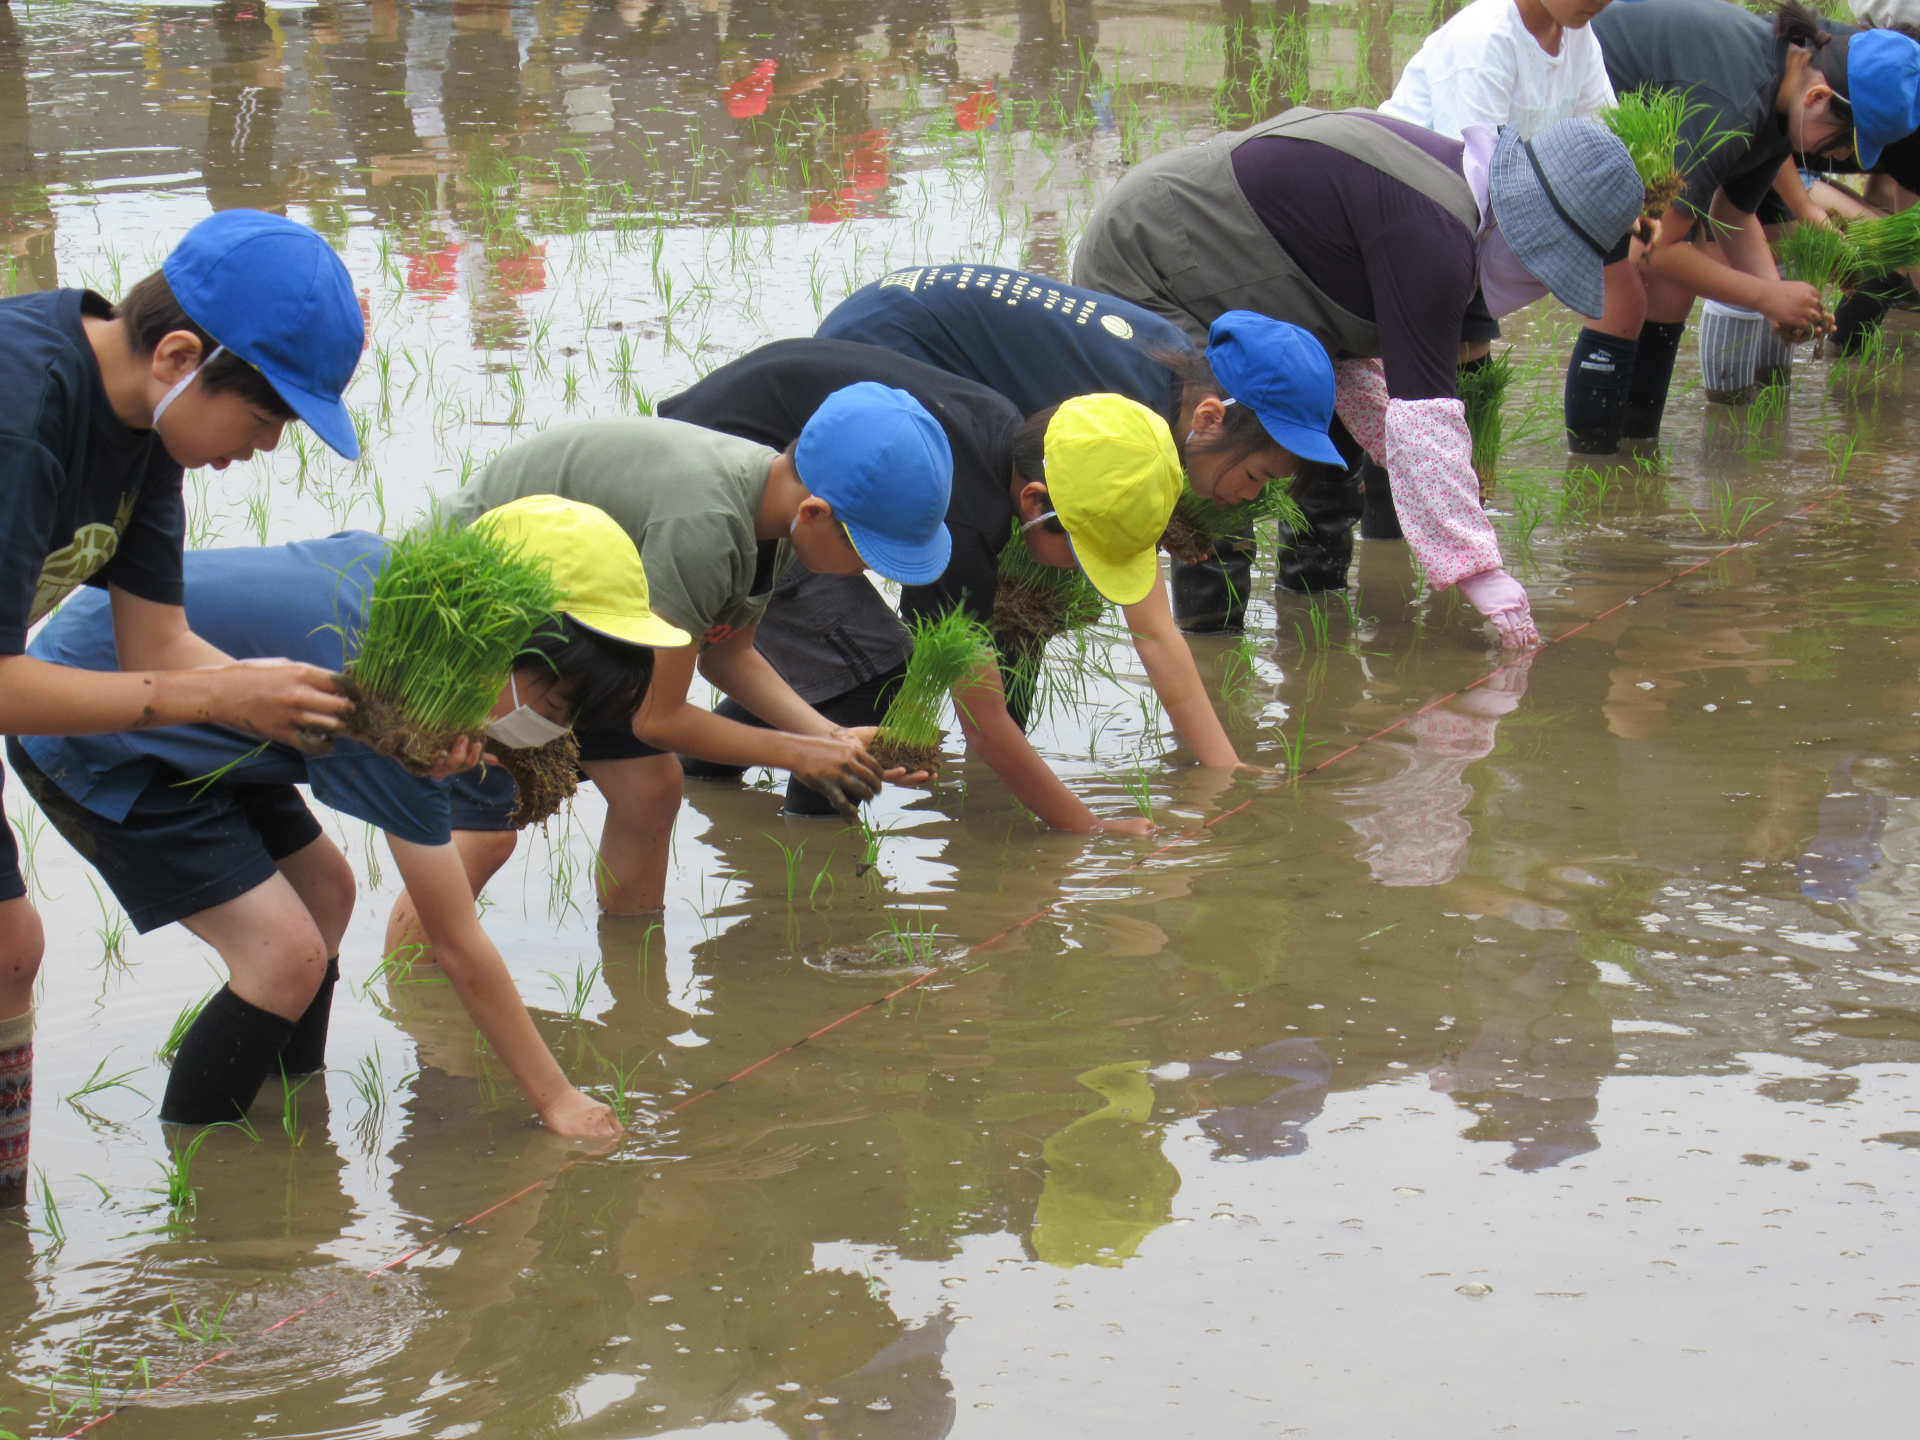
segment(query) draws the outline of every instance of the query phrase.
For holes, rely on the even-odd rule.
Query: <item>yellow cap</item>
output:
[[[1167,424],[1146,407],[1117,393],[1080,396],[1061,404],[1047,428],[1044,443],[1045,481],[1051,505],[1071,539],[1075,555],[1090,582],[1107,599],[1122,606],[1138,603],[1151,591],[1158,571],[1157,548],[1181,488],[1181,466]]]
[[[501,540],[550,561],[554,581],[566,596],[562,611],[581,624],[617,640],[650,647],[672,648],[690,645],[692,636],[651,613],[647,578],[635,542],[611,517],[597,508],[553,495],[525,496],[483,514],[473,523]]]

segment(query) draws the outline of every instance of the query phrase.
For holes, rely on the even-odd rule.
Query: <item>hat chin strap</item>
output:
[[[178,397],[206,366],[210,364],[224,352],[224,346],[216,344],[214,350],[209,354],[184,377],[174,384],[154,407],[152,418],[152,426],[156,429],[162,417]]]

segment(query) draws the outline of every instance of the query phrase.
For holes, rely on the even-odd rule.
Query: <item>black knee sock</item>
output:
[[[1564,408],[1568,450],[1575,455],[1611,455],[1618,452],[1639,345],[1637,341],[1608,335],[1585,327],[1579,333],[1567,366],[1564,393]]]
[[[1625,438],[1654,439],[1658,437],[1685,322],[1649,322],[1645,324],[1639,337],[1622,433]]]
[[[1887,276],[1870,281],[1842,298],[1835,310],[1835,326],[1830,337],[1841,354],[1857,354],[1871,335],[1880,327],[1896,296],[1895,281],[1905,277]]]
[[[1368,540],[1402,540],[1404,536],[1394,505],[1388,471],[1370,457],[1363,457],[1359,467],[1362,500],[1361,537]]]
[[[287,1076],[311,1074],[325,1068],[325,1051],[329,1029],[331,1000],[340,975],[337,956],[328,960],[326,973],[313,1000],[294,1026],[292,1035],[281,1052],[280,1064]]]
[[[268,1075],[278,1071],[281,1055],[295,1029],[295,1023],[245,1002],[224,985],[206,1004],[178,1047],[159,1116],[166,1123],[204,1125],[243,1117]]]

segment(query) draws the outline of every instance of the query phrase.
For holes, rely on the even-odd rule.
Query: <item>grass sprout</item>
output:
[[[155,1057],[161,1063],[170,1067],[186,1034],[191,1028],[214,993],[211,991],[184,1007],[175,1018],[167,1036],[155,1053]]]

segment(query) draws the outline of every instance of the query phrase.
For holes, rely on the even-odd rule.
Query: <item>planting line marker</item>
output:
[[[1516,665],[1572,637],[1645,598],[1759,540],[1779,526],[1799,518],[1845,491],[1840,484],[1759,530],[1666,577],[1528,651],[1521,652],[1475,680],[1435,699],[1287,779],[1288,786],[1331,766],[1443,704],[1485,684]],[[934,969],[846,1013],[784,1047],[659,1112],[657,1119],[672,1117],[848,1023],[945,974],[945,967]],[[621,1142],[615,1140],[568,1160],[546,1175],[365,1272],[370,1281],[395,1270],[498,1211],[547,1186],[574,1167],[603,1157]],[[240,1347],[235,1343],[66,1432],[63,1440],[85,1435],[155,1393],[171,1387],[233,1355]],[[1156,848],[1103,879],[1110,880],[1138,870],[1251,807],[1262,796],[1255,794],[1198,827]],[[1076,897],[1068,893],[1045,903],[1024,918],[967,948],[956,960],[969,958],[1051,915]],[[256,1339],[280,1331],[345,1294],[348,1288],[341,1285],[254,1333]]]

